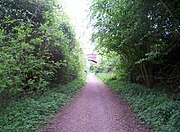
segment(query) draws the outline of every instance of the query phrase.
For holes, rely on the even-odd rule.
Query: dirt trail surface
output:
[[[137,117],[130,109],[126,101],[113,93],[109,87],[100,81],[92,74],[90,74],[87,80],[87,84],[70,103],[65,107],[50,121],[48,125],[40,130],[38,131],[43,132],[149,132],[148,127],[145,125],[141,124]]]

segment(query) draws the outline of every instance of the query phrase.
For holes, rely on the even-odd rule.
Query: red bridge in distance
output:
[[[93,61],[91,62],[97,63],[97,55],[99,54],[86,54],[86,56],[88,60],[89,61]]]

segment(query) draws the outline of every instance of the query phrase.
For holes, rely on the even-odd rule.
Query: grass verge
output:
[[[33,96],[30,96],[23,100],[18,101],[14,101],[7,107],[6,111],[1,114],[0,117],[0,131],[3,132],[30,132],[35,131],[40,127],[44,125],[48,122],[49,119],[53,117],[53,116],[59,109],[61,107],[66,104],[69,100],[75,93],[78,90],[84,85],[85,81],[83,80],[75,80],[63,86],[59,86],[43,94],[44,95],[37,94]]]
[[[137,113],[139,117],[142,121],[144,121],[151,127],[152,131],[159,132],[180,132],[180,101],[174,100],[170,97],[164,92],[158,89],[161,89],[159,88],[150,89],[144,86],[137,84],[130,83],[117,80],[112,76],[114,75],[106,74],[97,74],[97,77],[107,84],[118,94],[122,96],[128,101],[135,113]]]

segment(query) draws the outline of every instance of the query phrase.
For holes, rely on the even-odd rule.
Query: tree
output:
[[[133,78],[132,81],[141,80],[149,86],[152,86],[155,80],[157,80],[161,77],[160,72],[166,62],[165,58],[170,55],[173,50],[179,48],[179,28],[177,24],[178,16],[174,15],[172,17],[172,13],[168,7],[172,7],[178,1],[168,2],[164,3],[163,1],[151,1],[139,0],[135,1],[123,0],[97,0],[92,2],[91,9],[91,19],[95,19],[92,23],[95,29],[92,38],[97,44],[98,49],[102,52],[112,51],[116,52],[119,56],[123,65],[124,65],[127,74],[126,78]],[[179,13],[178,4],[174,11]],[[180,60],[176,60],[176,64],[178,64]],[[162,79],[159,80],[162,81]]]

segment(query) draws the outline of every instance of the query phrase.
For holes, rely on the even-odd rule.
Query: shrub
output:
[[[98,76],[113,89],[116,93],[121,95],[122,96],[128,101],[132,108],[138,115],[141,120],[146,122],[152,129],[154,131],[160,131],[165,132],[163,131],[170,132],[176,132],[180,131],[180,127],[179,129],[180,124],[179,119],[180,121],[180,101],[176,100],[174,100],[170,97],[164,92],[156,89],[150,89],[144,86],[137,84],[127,82],[123,82],[116,79],[117,80],[112,79],[112,75],[108,76],[108,74],[106,74],[106,78],[105,80],[105,76],[101,76],[100,73]]]

